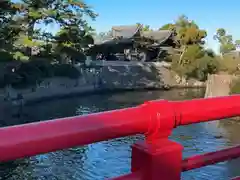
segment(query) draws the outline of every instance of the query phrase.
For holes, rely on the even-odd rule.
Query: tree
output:
[[[10,48],[9,45],[13,42],[14,38],[18,35],[20,29],[18,28],[20,27],[15,26],[16,21],[13,18],[16,12],[16,10],[12,5],[14,4],[9,1],[5,0],[7,1],[1,1],[0,4],[0,28],[1,26],[0,33],[0,48],[6,48],[6,47]]]
[[[169,23],[164,25],[160,28],[158,29],[160,30],[175,30],[175,24]]]
[[[186,16],[183,15],[178,18],[174,24],[169,23],[161,27],[160,30],[170,30],[175,32],[175,42],[178,46],[182,53],[181,52],[178,63],[182,65],[186,64],[190,62],[190,59],[194,60],[193,56],[194,57],[197,56],[202,53],[201,52],[204,44],[204,39],[207,35],[206,31],[199,28],[197,24],[193,21],[189,20]],[[197,54],[192,54],[192,53],[196,53]]]
[[[38,0],[22,0],[18,3],[14,3],[14,7],[17,8],[19,13],[17,17],[18,21],[18,25],[22,27],[22,32],[27,32],[21,34],[24,38],[28,40],[25,45],[28,49],[28,55],[31,56],[31,48],[33,45],[32,41],[37,37],[35,36],[36,32],[35,28],[36,24],[41,24],[43,23],[47,25],[53,23],[59,24],[61,27],[65,28],[75,26],[79,27],[82,30],[86,29],[88,25],[85,16],[89,17],[94,20],[97,16],[87,4],[80,0],[74,0],[76,1],[68,0],[64,1],[54,0],[44,0],[46,1]]]
[[[59,32],[57,33],[55,37],[56,49],[55,48],[56,52],[54,53],[58,54],[65,53],[65,55],[72,59],[72,62],[73,63],[74,63],[73,60],[80,59],[84,60],[83,58],[84,50],[89,47],[87,46],[90,44],[94,44],[93,33],[94,31],[90,26],[89,29],[81,30],[78,26],[74,25],[70,26],[61,28]],[[62,63],[64,58],[60,58]],[[65,59],[67,59],[66,56]]]
[[[232,35],[227,34],[226,30],[222,28],[218,28],[216,33],[213,38],[215,39],[213,40],[217,40],[220,44],[220,53],[223,55],[227,53],[231,52],[231,51],[236,49],[236,45],[234,44]]]
[[[238,48],[240,48],[240,40],[236,40],[235,43],[236,50]]]
[[[194,21],[188,19],[186,16],[182,15],[173,23],[169,23],[162,26],[159,30],[171,30],[174,34],[174,40],[179,53],[180,50],[180,54],[173,55],[172,59],[172,69],[176,71],[180,75],[186,78],[193,77],[202,80],[206,79],[208,73],[212,73],[216,72],[218,64],[214,58],[214,52],[207,50],[205,50],[203,45],[205,44],[204,38],[207,36],[207,32],[199,27]]]
[[[152,31],[152,29],[150,29],[150,25],[145,25],[140,23],[136,23],[139,28],[140,26],[141,31]]]
[[[144,25],[142,29],[142,31],[151,31],[150,26],[148,25]]]
[[[0,28],[0,51],[1,61],[9,61],[13,60],[13,54],[14,48],[13,44],[17,38],[21,29],[20,27],[16,25],[15,15],[18,9],[14,8],[13,4],[10,0],[0,1]]]
[[[61,54],[64,52],[70,54],[72,59],[73,56],[80,58],[82,57],[79,53],[83,54],[84,48],[88,47],[88,45],[93,43],[94,30],[89,26],[87,20],[95,20],[97,15],[84,1],[80,0],[19,0],[15,1],[11,0],[5,0],[0,2],[0,53],[1,59],[7,59],[11,60],[15,59],[29,62],[18,62],[14,72],[11,71],[3,72],[8,74],[10,73],[15,75],[15,80],[23,82],[23,81],[30,82],[27,80],[32,79],[34,84],[39,77],[45,77],[46,71],[49,70],[53,72],[49,74],[54,74],[54,70],[51,68],[56,66],[51,64],[49,60],[55,58],[53,50],[59,50],[54,53]],[[36,28],[38,24],[56,24],[60,25],[60,32],[55,36],[49,32],[45,32],[40,28]],[[49,58],[42,59],[38,57],[43,55]],[[38,54],[32,54],[33,50],[37,50]],[[44,62],[44,66],[40,63]],[[7,83],[12,83],[8,81]]]
[[[211,49],[206,49],[205,52],[206,55],[213,58],[216,56],[215,52]]]

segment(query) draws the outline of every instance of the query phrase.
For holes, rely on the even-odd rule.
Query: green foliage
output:
[[[240,40],[236,40],[235,43],[236,48],[239,47],[240,47]]]
[[[84,48],[88,47],[89,44],[93,44],[94,42],[93,38],[90,34],[94,31],[93,30],[90,26],[88,29],[82,30],[77,26],[76,25],[72,25],[72,26],[62,28],[57,34],[55,38],[58,45],[72,47],[79,51],[82,51],[82,48]]]
[[[16,27],[16,22],[14,18],[12,17],[16,14],[16,10],[13,6],[12,8],[13,2],[12,4],[10,0],[0,1],[0,40],[0,49],[3,50],[10,51],[12,48],[12,44],[14,41],[20,30],[18,29],[20,29],[17,25]]]
[[[24,55],[22,52],[18,51],[13,53],[13,57],[16,61],[17,60],[25,62],[29,60],[29,57]]]
[[[178,74],[187,78],[196,78],[200,80],[206,80],[207,74],[216,73],[220,71],[224,71],[230,74],[239,74],[239,60],[228,57],[221,58],[216,56],[214,52],[210,49],[204,50],[203,46],[205,42],[203,41],[207,34],[205,30],[199,29],[198,25],[193,21],[189,21],[186,16],[180,16],[174,24],[169,23],[165,25],[160,28],[162,30],[170,30],[174,31],[176,35],[175,39],[179,49],[182,53],[179,55],[175,55],[173,59],[172,67]],[[236,49],[236,46],[239,46],[240,42],[238,40],[234,43],[231,35],[227,34],[225,29],[221,28],[217,30],[217,33],[214,37],[214,39],[218,40],[220,44],[220,50],[222,54],[224,54]]]
[[[1,84],[11,84],[16,87],[35,84],[41,81],[45,78],[55,76],[63,76],[71,78],[75,78],[79,77],[79,72],[71,65],[52,64],[52,62],[59,59],[61,54],[66,54],[70,59],[74,59],[74,62],[80,60],[84,60],[84,48],[88,47],[89,44],[93,44],[93,39],[94,31],[88,24],[87,19],[95,20],[97,15],[83,0],[68,0],[64,1],[54,0],[22,0],[16,1],[6,0],[0,2],[0,60],[7,63],[16,60],[21,65],[14,67],[15,71],[12,73],[12,69],[4,70],[4,78],[1,78]],[[61,27],[60,31],[56,36],[48,32],[45,32],[35,26],[42,23],[46,25],[58,23]],[[59,61],[60,63],[64,61]]]
[[[0,80],[13,85],[17,87],[24,85],[34,84],[42,80],[43,78],[55,76],[63,76],[71,78],[75,78],[79,76],[79,72],[71,65],[61,65],[61,63],[65,63],[67,58],[74,60],[74,62],[85,59],[84,50],[89,44],[93,44],[93,36],[95,32],[88,24],[87,19],[95,20],[97,15],[83,0],[68,0],[64,1],[54,0],[22,0],[16,1],[6,0],[0,2],[0,57],[1,62],[8,62],[16,60],[22,64],[19,67],[15,67],[15,71],[8,70],[4,72],[5,76]],[[45,32],[35,26],[39,24],[43,24],[47,25],[52,24],[59,24],[61,28],[56,36],[48,32]],[[61,54],[66,54],[66,58],[65,61],[60,60],[58,65],[53,65],[52,62],[60,59]],[[45,59],[46,60],[35,60],[40,58]]]
[[[86,34],[93,31],[91,27],[89,27],[85,17],[95,20],[97,16],[87,4],[80,0],[74,0],[76,1],[68,0],[64,1],[54,0],[48,0],[44,1],[40,0],[21,0],[16,3],[9,4],[9,8],[13,8],[13,15],[8,23],[7,27],[11,27],[12,31],[10,37],[15,37],[11,35],[15,33],[17,38],[12,41],[13,50],[25,48],[25,51],[20,51],[26,56],[31,56],[32,54],[31,49],[37,47],[45,48],[50,43],[55,43],[59,44],[59,42],[54,42],[55,39],[59,40],[59,39],[63,38],[70,47],[73,43],[75,48],[77,40],[79,43],[79,39],[86,44],[90,41],[90,34]],[[37,24],[43,24],[47,25],[52,24],[58,24],[61,26],[61,30],[67,31],[61,38],[58,36],[55,38],[49,33],[43,32],[39,29],[35,28]],[[6,16],[7,12],[2,16],[6,18]],[[49,48],[46,52],[51,53]],[[80,37],[84,35],[84,38]],[[78,33],[83,32],[85,33]],[[45,47],[44,45],[45,40]],[[1,37],[1,31],[0,34]]]
[[[182,57],[183,63],[181,64],[187,64],[185,65],[189,64],[194,63],[194,61],[198,59],[203,57],[205,52],[202,49],[199,45],[195,44],[187,46],[185,52]]]
[[[239,94],[240,92],[240,78],[238,77],[232,81],[231,85],[230,94]]]
[[[216,56],[215,52],[211,49],[206,49],[205,52],[209,57],[215,58]]]
[[[12,61],[13,61],[13,57],[10,53],[0,49],[0,62],[5,62],[6,63]]]
[[[220,67],[219,65],[219,71],[226,72],[229,74],[240,74],[239,68],[239,64],[240,58],[236,59],[235,59],[231,57],[225,57],[223,58],[217,57],[217,59],[219,63]]]
[[[54,65],[55,64],[51,64],[48,62],[52,62],[51,61],[37,57],[32,56],[29,61],[30,67],[33,66],[33,68],[37,68],[41,75],[41,78],[53,77],[54,75],[54,73],[52,69],[53,69]]]
[[[73,79],[79,78],[80,74],[81,75],[79,70],[78,70],[74,67],[71,65],[67,64],[63,64],[61,65],[57,65],[53,66],[54,75],[56,76],[63,77],[67,77]]]
[[[181,45],[191,45],[196,44],[203,45],[204,43],[203,39],[207,36],[207,35],[206,31],[202,30],[200,30],[196,24],[192,22],[190,23],[189,23],[188,27],[185,27],[179,30],[178,36],[179,42],[180,40]]]
[[[21,84],[28,85],[35,85],[36,83],[37,82],[41,80],[42,78],[42,73],[40,69],[32,63],[22,63],[20,67],[16,70],[16,74],[18,74],[21,80]]]
[[[142,29],[144,31],[151,31],[150,26],[148,25],[144,25]]]
[[[137,26],[140,27],[141,31],[152,31],[152,28],[151,30],[150,25],[145,25],[140,23],[136,23]]]
[[[207,79],[207,75],[209,74],[213,74],[217,72],[218,72],[219,64],[217,60],[213,58],[208,56],[203,56],[202,58],[198,59],[192,64],[193,68],[193,70],[190,75],[191,76],[202,81],[205,81]]]
[[[174,24],[169,23],[161,27],[160,30],[170,30],[174,32],[175,36],[175,42],[176,46],[179,50],[181,53],[178,60],[176,60],[176,63],[180,64],[182,66],[186,66],[186,64],[190,64],[194,63],[195,60],[204,56],[203,47],[204,43],[205,43],[204,39],[207,35],[206,31],[199,28],[197,24],[193,21],[189,20],[186,16],[182,15],[176,20]]]
[[[174,24],[170,23],[166,24],[159,29],[162,30],[170,30],[175,32],[175,42],[180,53],[180,54],[173,55],[172,68],[175,71],[181,76],[188,78],[195,78],[201,80],[205,80],[208,74],[215,73],[218,71],[219,66],[219,62],[216,60],[214,52],[210,50],[204,50],[203,46],[205,43],[204,39],[207,35],[207,32],[199,27],[194,21],[188,19],[186,16],[182,15],[176,20]]]
[[[6,0],[0,2],[0,60],[3,62],[8,62],[16,60],[22,64],[17,68],[15,72],[7,72],[4,81],[12,84],[16,86],[23,85],[34,84],[42,80],[47,77],[58,76],[62,76],[72,78],[79,78],[80,72],[73,66],[68,64],[70,59],[73,65],[73,62],[85,60],[85,52],[89,45],[94,43],[93,36],[96,36],[95,32],[88,23],[87,19],[95,20],[97,15],[83,0],[67,0],[63,1],[55,0],[24,0],[14,1]],[[175,35],[174,40],[179,53],[173,56],[172,65],[172,69],[181,75],[188,78],[193,77],[202,80],[206,79],[207,73],[215,73],[218,71],[226,71],[232,74],[236,74],[239,72],[238,67],[238,63],[231,58],[222,59],[217,57],[212,50],[204,50],[203,46],[205,42],[204,40],[207,34],[205,30],[201,29],[195,22],[182,15],[173,23],[169,23],[161,27],[160,30],[171,30]],[[240,45],[240,40],[233,42],[233,37],[225,32],[227,31],[221,28],[214,37],[221,45],[221,51],[223,54],[231,51]],[[60,30],[56,35],[37,29],[35,25],[42,24],[48,25],[56,23],[60,25]],[[151,31],[150,26],[137,23],[141,28],[142,31]],[[109,32],[99,34],[100,40],[109,35]],[[36,49],[38,53],[36,56],[32,52]],[[48,60],[35,60],[41,57]],[[53,61],[59,63],[53,65]]]
[[[222,28],[218,28],[220,29],[217,29],[217,33],[214,35],[214,39],[218,41],[220,44],[220,53],[225,54],[231,52],[231,51],[236,49],[236,44],[234,44],[232,35],[227,34],[226,30]],[[238,43],[238,41],[235,42]]]
[[[69,64],[55,64],[53,65],[46,61],[38,60],[33,60],[25,63],[21,63],[21,65],[13,72],[10,71],[5,74],[4,78],[2,83],[0,78],[0,84],[11,84],[14,88],[23,88],[31,86],[34,86],[42,81],[46,78],[55,77],[64,77],[74,79],[79,78],[80,74],[80,71],[79,71],[73,66]]]
[[[188,64],[180,64],[178,63],[179,55],[175,55],[173,59],[172,66],[172,70],[173,70],[179,74],[179,75],[188,79],[190,78],[194,78],[199,80],[202,81],[206,80],[208,74],[213,74],[219,71],[219,63],[216,58],[214,58],[205,54],[205,55],[197,57],[196,56],[194,60],[188,62]],[[205,52],[202,52],[198,54],[201,54]]]
[[[192,45],[195,44],[202,45],[206,42],[204,42],[204,38],[207,36],[207,32],[206,31],[199,28],[197,24],[193,21],[189,20],[186,16],[183,15],[179,17],[174,24],[167,24],[165,25],[161,28],[159,29],[166,29],[176,31],[176,42],[177,40],[180,44],[180,46]]]
[[[160,30],[177,30],[175,28],[175,24],[169,23],[164,25],[160,28],[158,29]]]

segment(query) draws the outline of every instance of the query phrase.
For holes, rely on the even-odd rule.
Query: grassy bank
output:
[[[240,92],[240,77],[239,77],[234,80],[233,81],[231,85],[231,89],[230,94],[239,94]]]

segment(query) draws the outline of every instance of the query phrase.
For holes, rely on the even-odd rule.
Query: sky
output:
[[[206,46],[211,48],[218,52],[219,46],[217,42],[213,40],[213,36],[218,28],[225,28],[229,34],[233,35],[234,40],[240,39],[240,0],[169,0],[85,0],[86,3],[92,6],[95,11],[100,15],[96,20],[97,21],[91,23],[94,28],[96,28],[97,32],[108,31],[112,26],[117,25],[132,25],[138,22],[145,24],[150,25],[150,27],[156,29],[167,23],[174,22],[177,18],[179,16],[183,14],[187,16],[190,19],[196,21],[200,28],[207,30],[208,36],[206,39],[207,43]]]
[[[206,47],[212,48],[216,52],[218,52],[219,46],[217,42],[213,40],[213,36],[218,28],[225,28],[229,34],[233,35],[234,40],[240,39],[240,25],[236,22],[240,22],[240,0],[202,0],[198,1],[194,0],[85,0],[86,3],[92,7],[95,12],[99,14],[95,22],[89,22],[96,30],[98,32],[102,32],[110,30],[112,26],[119,25],[132,25],[138,22],[143,24],[150,25],[151,28],[156,29],[167,23],[173,23],[179,16],[183,14],[187,16],[190,20],[194,20],[198,24],[200,28],[207,30],[208,34],[206,41]]]

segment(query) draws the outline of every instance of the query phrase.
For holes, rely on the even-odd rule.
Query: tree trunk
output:
[[[183,62],[182,63],[183,59],[183,58],[187,48],[186,46],[183,46],[183,51],[180,57],[179,62],[180,66]]]

